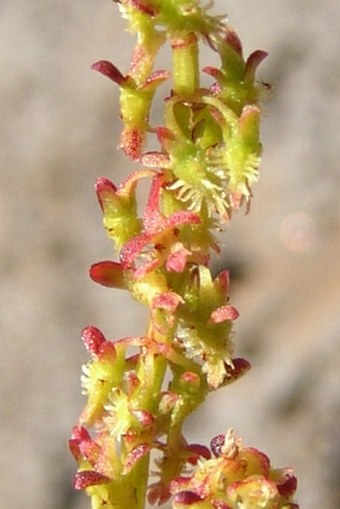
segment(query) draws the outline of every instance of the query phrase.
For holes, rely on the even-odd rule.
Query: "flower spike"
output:
[[[198,0],[115,0],[119,9],[136,41],[128,70],[124,73],[108,60],[98,60],[91,68],[115,83],[119,89],[120,116],[122,124],[119,146],[130,159],[141,165],[117,186],[107,177],[98,178],[95,187],[105,230],[115,249],[106,260],[91,264],[89,277],[104,287],[128,291],[134,299],[148,309],[149,321],[144,333],[110,340],[94,325],[83,328],[81,337],[90,358],[82,369],[81,383],[86,402],[69,441],[69,448],[79,467],[72,484],[92,498],[93,509],[145,509],[146,499],[152,504],[163,504],[172,497],[172,509],[299,509],[294,500],[297,481],[291,468],[274,469],[266,455],[253,447],[245,447],[232,429],[212,439],[210,447],[186,441],[183,431],[186,418],[202,404],[210,392],[231,385],[250,369],[249,361],[235,356],[233,325],[240,313],[230,301],[230,285],[228,269],[214,277],[212,269],[212,254],[221,251],[213,232],[221,230],[244,203],[248,211],[258,175],[262,148],[260,138],[261,109],[259,103],[264,86],[256,81],[256,70],[267,54],[259,49],[245,59],[240,38],[223,17],[210,14],[212,3]],[[200,86],[200,44],[204,44],[220,58],[218,66],[208,65],[202,69],[213,81],[208,89]],[[159,125],[153,125],[152,107],[155,95],[165,86],[164,115]],[[165,43],[171,49],[172,71],[154,68],[157,56]],[[152,136],[158,146],[148,144]],[[148,187],[140,185],[142,179],[147,181]]]

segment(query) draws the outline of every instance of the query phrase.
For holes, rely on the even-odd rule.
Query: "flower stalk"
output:
[[[172,497],[173,508],[230,509],[297,509],[293,499],[297,481],[290,469],[274,470],[265,454],[244,446],[231,430],[213,439],[210,447],[188,443],[183,434],[184,421],[205,399],[208,394],[235,381],[250,368],[249,362],[234,356],[233,325],[239,314],[229,301],[229,274],[227,269],[214,277],[211,271],[211,253],[221,251],[212,233],[230,221],[234,212],[244,205],[249,210],[253,184],[257,179],[261,152],[259,100],[264,87],[255,80],[256,69],[267,53],[257,50],[244,60],[240,39],[222,16],[213,16],[198,0],[120,0],[118,4],[130,32],[136,34],[137,41],[128,73],[124,75],[109,61],[100,61],[91,66],[119,86],[122,129],[119,146],[129,158],[142,166],[117,186],[107,178],[97,179],[96,190],[107,235],[113,241],[115,252],[113,259],[96,263],[89,269],[92,280],[106,287],[129,291],[134,298],[149,309],[149,321],[145,335],[109,340],[94,325],[83,329],[82,338],[91,358],[83,369],[82,386],[88,400],[70,439],[70,448],[78,464],[73,486],[84,491],[91,497],[93,509],[143,509],[146,502],[162,504]],[[209,89],[200,87],[199,46],[205,42],[220,59],[220,68],[209,66],[202,70],[214,80]],[[169,83],[168,97],[164,101],[164,123],[160,126],[150,125],[149,116],[157,89],[164,81]],[[172,71],[154,70],[157,53],[163,44],[168,44],[172,53]],[[136,191],[141,178],[150,182],[145,211],[139,217]],[[147,142],[150,135],[158,138],[159,150],[147,151]],[[155,455],[156,479],[151,480],[155,468],[150,465]]]

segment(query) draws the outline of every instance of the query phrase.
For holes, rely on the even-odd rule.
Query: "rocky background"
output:
[[[7,509],[86,509],[90,503],[70,488],[75,465],[67,450],[67,440],[83,403],[79,385],[80,366],[87,359],[78,334],[85,325],[96,324],[111,338],[143,331],[144,312],[125,295],[96,286],[86,277],[89,264],[111,256],[111,245],[101,228],[101,216],[92,187],[96,177],[105,175],[119,182],[127,170],[127,163],[116,150],[119,125],[115,85],[89,70],[91,63],[107,58],[125,71],[133,43],[124,31],[116,6],[109,0],[0,0],[0,58],[2,74],[0,85],[0,251],[1,290],[0,295],[0,400],[0,504]],[[241,311],[236,336],[237,354],[246,356],[253,364],[253,370],[234,386],[211,395],[210,400],[188,423],[187,432],[192,440],[207,440],[233,425],[246,442],[267,452],[276,466],[293,465],[300,480],[298,499],[302,509],[335,509],[340,507],[340,213],[339,131],[340,113],[340,4],[338,0],[216,0],[217,11],[226,12],[244,43],[245,52],[264,48],[271,54],[260,70],[259,78],[274,85],[270,100],[265,104],[263,139],[265,148],[261,181],[257,186],[250,216],[239,214],[222,237],[224,252],[215,267],[232,269],[232,302]]]

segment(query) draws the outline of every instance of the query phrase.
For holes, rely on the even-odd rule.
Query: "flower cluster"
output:
[[[292,501],[297,485],[297,480],[291,468],[273,469],[267,456],[256,449],[243,447],[241,440],[235,436],[234,432],[231,428],[225,436],[220,434],[211,441],[211,448],[215,457],[200,462],[194,474],[190,477],[181,477],[171,482],[171,491],[174,496],[173,501],[173,509],[184,509],[189,506],[196,509],[255,509],[259,508],[274,509],[298,509],[297,505]]]
[[[75,489],[84,489],[91,498],[93,509],[143,509],[147,495],[151,503],[163,503],[174,494],[174,507],[199,504],[212,509],[296,508],[289,500],[295,489],[289,471],[272,471],[266,457],[254,449],[245,449],[229,435],[217,454],[216,444],[211,447],[216,459],[205,446],[187,443],[181,430],[186,417],[202,403],[209,392],[234,382],[250,368],[249,361],[234,357],[232,326],[239,313],[229,302],[229,274],[226,269],[214,277],[210,268],[211,251],[220,252],[212,231],[222,227],[244,202],[249,207],[252,185],[257,179],[261,147],[259,136],[260,111],[258,103],[263,86],[255,81],[256,67],[267,54],[257,50],[245,61],[239,39],[222,17],[213,16],[195,0],[120,0],[118,4],[131,32],[138,35],[128,74],[124,75],[109,61],[99,61],[92,67],[119,85],[122,129],[120,146],[128,156],[143,165],[117,186],[107,178],[97,179],[96,191],[103,216],[104,227],[116,250],[116,258],[95,263],[89,270],[92,280],[104,286],[129,291],[134,298],[149,309],[149,323],[144,335],[108,340],[96,326],[83,329],[82,340],[92,359],[83,369],[82,384],[87,402],[70,439],[70,448],[79,466],[74,482]],[[206,67],[202,70],[215,80],[208,89],[201,87],[199,81],[199,44],[203,40],[220,58],[220,68]],[[152,126],[148,120],[155,91],[166,80],[171,81],[170,90],[164,104],[164,126]],[[173,71],[153,70],[158,49],[166,42],[171,46]],[[140,179],[147,179],[150,183],[145,208],[140,216],[137,198]],[[158,480],[149,484],[150,454],[155,452]],[[160,146],[159,151],[146,151],[147,134],[156,137]],[[189,473],[197,466],[191,477],[182,478],[183,472]]]

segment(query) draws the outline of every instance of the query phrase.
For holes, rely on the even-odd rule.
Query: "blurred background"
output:
[[[116,149],[120,126],[115,85],[88,69],[95,60],[110,59],[125,73],[133,42],[123,29],[116,5],[109,0],[0,0],[0,58],[2,74],[0,85],[0,261],[1,279],[0,302],[0,451],[0,504],[7,509],[86,509],[90,502],[73,490],[70,483],[76,466],[67,449],[67,440],[83,404],[79,381],[81,366],[87,359],[80,338],[80,330],[89,323],[99,326],[111,339],[143,331],[145,313],[123,293],[94,285],[86,275],[90,263],[111,257],[112,247],[101,226],[101,215],[92,186],[98,176],[107,176],[118,183],[128,170],[128,163]],[[263,133],[264,152],[261,181],[255,186],[251,215],[238,214],[221,239],[224,247],[215,269],[231,268],[232,302],[241,312],[236,328],[236,353],[251,360],[254,369],[234,386],[216,392],[187,425],[189,440],[209,442],[211,437],[233,426],[246,442],[268,453],[276,466],[293,465],[299,478],[298,501],[303,509],[340,508],[340,172],[339,168],[340,76],[340,3],[336,0],[218,0],[215,10],[228,13],[229,19],[242,39],[246,55],[257,48],[269,51],[269,58],[260,67],[258,78],[273,85],[273,93],[264,106]]]

